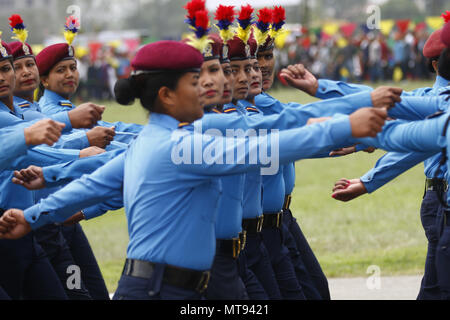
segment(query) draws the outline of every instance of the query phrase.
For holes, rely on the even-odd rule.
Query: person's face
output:
[[[13,95],[13,93],[15,86],[15,74],[13,66],[10,60],[6,59],[8,60],[1,61],[0,64],[0,99],[8,98],[9,97]]]
[[[226,62],[228,63],[222,63],[221,66],[225,77],[224,90],[220,104],[224,105],[232,102],[234,85],[235,79],[230,63]]]
[[[169,113],[176,119],[181,122],[192,122],[203,117],[203,107],[200,102],[200,96],[199,73],[193,72],[188,72],[179,79],[177,86],[175,90],[170,90],[170,100]]]
[[[274,73],[275,61],[273,53],[273,49],[269,50],[263,51],[262,52],[258,52],[257,57],[262,74],[262,87],[264,91],[266,91],[270,89],[273,83],[274,79]]]
[[[69,60],[64,60],[58,63],[52,68],[47,76],[42,76],[41,81],[46,89],[48,89],[62,96],[63,97],[68,98],[75,93],[79,84],[79,73],[77,68],[77,64],[76,60],[71,59]]]
[[[220,103],[224,90],[225,77],[220,64],[219,59],[213,59],[204,62],[201,68],[199,80],[200,88],[200,101],[203,106],[207,106],[216,105]]]
[[[244,100],[248,96],[249,88],[249,83],[248,79],[251,72],[252,66],[249,59],[244,60],[231,61],[230,65],[235,79],[233,91],[233,100]]]
[[[262,74],[260,69],[259,64],[257,59],[251,59],[250,61],[252,66],[248,81],[249,81],[249,93],[247,99],[252,99],[256,96],[262,93]]]
[[[39,81],[39,73],[34,57],[28,57],[22,58],[15,61],[14,62],[15,75],[16,85],[14,91],[14,95],[19,96],[19,98],[22,94],[32,92],[37,88]]]

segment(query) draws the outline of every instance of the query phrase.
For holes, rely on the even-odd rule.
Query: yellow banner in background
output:
[[[381,20],[380,23],[380,28],[382,33],[387,36],[391,31],[395,23],[393,19],[392,21],[391,19],[389,20]]]
[[[436,30],[440,28],[444,25],[444,20],[443,18],[439,16],[434,16],[436,17],[427,17],[425,20],[428,26],[434,30]]]
[[[283,48],[288,37],[291,32],[288,29],[280,34],[275,39],[275,44],[277,48]]]
[[[338,23],[325,23],[322,28],[322,31],[331,36],[335,35],[339,30],[339,26],[340,27]]]

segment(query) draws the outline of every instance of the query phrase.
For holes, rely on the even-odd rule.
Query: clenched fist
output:
[[[43,144],[52,145],[57,142],[61,134],[62,129],[65,127],[65,124],[48,119],[44,119],[37,122],[31,126],[24,129],[25,141],[27,145],[38,145]]]
[[[71,122],[73,128],[90,128],[94,126],[97,122],[102,119],[102,114],[106,107],[98,105],[91,103],[85,103],[68,112],[69,118]]]
[[[371,137],[376,137],[377,133],[381,131],[387,117],[387,110],[385,109],[365,108],[361,108],[353,113],[349,116],[351,125],[352,136],[357,138],[370,136]]]
[[[115,135],[115,131],[114,127],[110,128],[98,126],[90,130],[86,133],[88,140],[91,146],[96,146],[104,149],[113,140]]]
[[[393,87],[381,86],[371,92],[372,105],[376,108],[389,108],[394,107],[395,103],[400,102],[401,98],[402,89]]]

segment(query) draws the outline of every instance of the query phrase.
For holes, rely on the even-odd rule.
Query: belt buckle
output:
[[[210,271],[206,271],[204,272],[203,272],[199,282],[196,289],[199,293],[202,293],[207,289],[210,278]]]
[[[276,227],[279,228],[280,228],[282,223],[282,213],[281,211],[277,214],[277,218]]]
[[[283,206],[283,210],[287,210],[289,209],[292,197],[290,194],[285,197],[285,201]]]
[[[241,250],[242,252],[245,248],[246,242],[247,231],[246,230],[242,230],[239,235],[240,235],[241,243]]]
[[[232,244],[233,256],[234,259],[238,257],[240,253],[241,249],[241,242],[240,237],[239,237],[232,240],[233,246]]]
[[[256,219],[258,219],[257,222],[257,230],[256,230],[258,233],[262,231],[264,219],[264,215],[261,215],[261,216]]]

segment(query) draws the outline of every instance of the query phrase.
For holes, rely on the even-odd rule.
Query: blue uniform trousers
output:
[[[250,300],[268,300],[269,298],[264,289],[262,285],[259,281],[255,274],[248,268],[245,254],[241,253],[238,258],[238,264],[239,274],[245,286],[248,296]]]
[[[260,233],[247,233],[247,238],[245,250],[240,254],[245,254],[248,268],[253,272],[263,287],[270,300],[280,300],[282,297],[275,274],[271,264],[269,255],[263,241]]]
[[[307,240],[304,235],[296,219],[294,218],[290,209],[284,209],[283,214],[283,225],[287,228],[288,232],[285,237],[285,244],[289,249],[299,281],[303,288],[307,299],[319,299],[330,300],[330,293],[327,279]],[[300,267],[303,264],[308,274],[305,275],[304,270]],[[297,263],[295,262],[298,256],[302,263]],[[312,282],[314,289],[311,288],[311,283],[307,276],[308,275]],[[316,295],[318,291],[319,296]]]
[[[155,264],[154,272],[149,279],[141,278],[122,274],[122,275],[119,281],[118,287],[114,295],[113,300],[204,300],[204,295],[194,290],[188,290],[163,283],[163,275],[165,266],[161,264]]]
[[[274,271],[277,283],[283,299],[298,299],[305,300],[306,298],[302,288],[299,283],[291,260],[289,254],[289,250],[283,245],[283,237],[281,228],[273,227],[267,227],[262,229],[262,239],[269,255],[270,261]]]
[[[67,296],[52,266],[47,258],[45,253],[35,239],[33,233],[30,233],[23,238],[16,240],[0,240],[0,285],[11,299],[17,300],[24,299],[29,300],[33,299],[50,300],[66,300]]]
[[[237,259],[235,259],[229,255],[216,252],[210,272],[211,274],[208,286],[206,292],[206,299],[211,300],[248,300],[249,298],[244,284],[239,275],[238,268]]]
[[[441,294],[440,298],[446,300],[450,300],[450,234],[450,211],[447,209],[439,210],[437,219],[439,226],[439,238],[437,246],[436,255],[436,268],[437,272],[438,284]]]
[[[289,250],[289,256],[293,265],[294,269],[298,282],[303,290],[305,296],[307,300],[320,300],[322,299],[318,291],[315,286],[313,281],[303,261],[294,239],[288,228],[287,223],[283,222],[282,226],[283,242],[284,246]]]
[[[81,271],[82,280],[93,300],[109,300],[109,293],[94,254],[88,241],[79,223],[70,226],[63,226],[62,229],[64,237],[70,249],[73,258],[76,264],[80,267]]]
[[[61,226],[53,224],[42,227],[35,231],[36,238],[39,243],[45,252],[56,273],[57,274],[66,293],[70,300],[91,300],[91,297],[83,282],[84,281],[79,281],[79,286],[72,287],[67,284],[71,282],[72,272],[71,266],[77,265],[74,260],[64,237],[62,233]]]
[[[438,215],[441,216],[442,207],[438,199],[438,193],[432,189],[425,192],[421,206],[420,213],[421,222],[424,229],[428,244],[425,266],[424,276],[423,276],[419,293],[417,299],[420,300],[433,300],[440,299],[441,295],[438,280],[436,260],[436,254],[439,238],[439,222]]]

